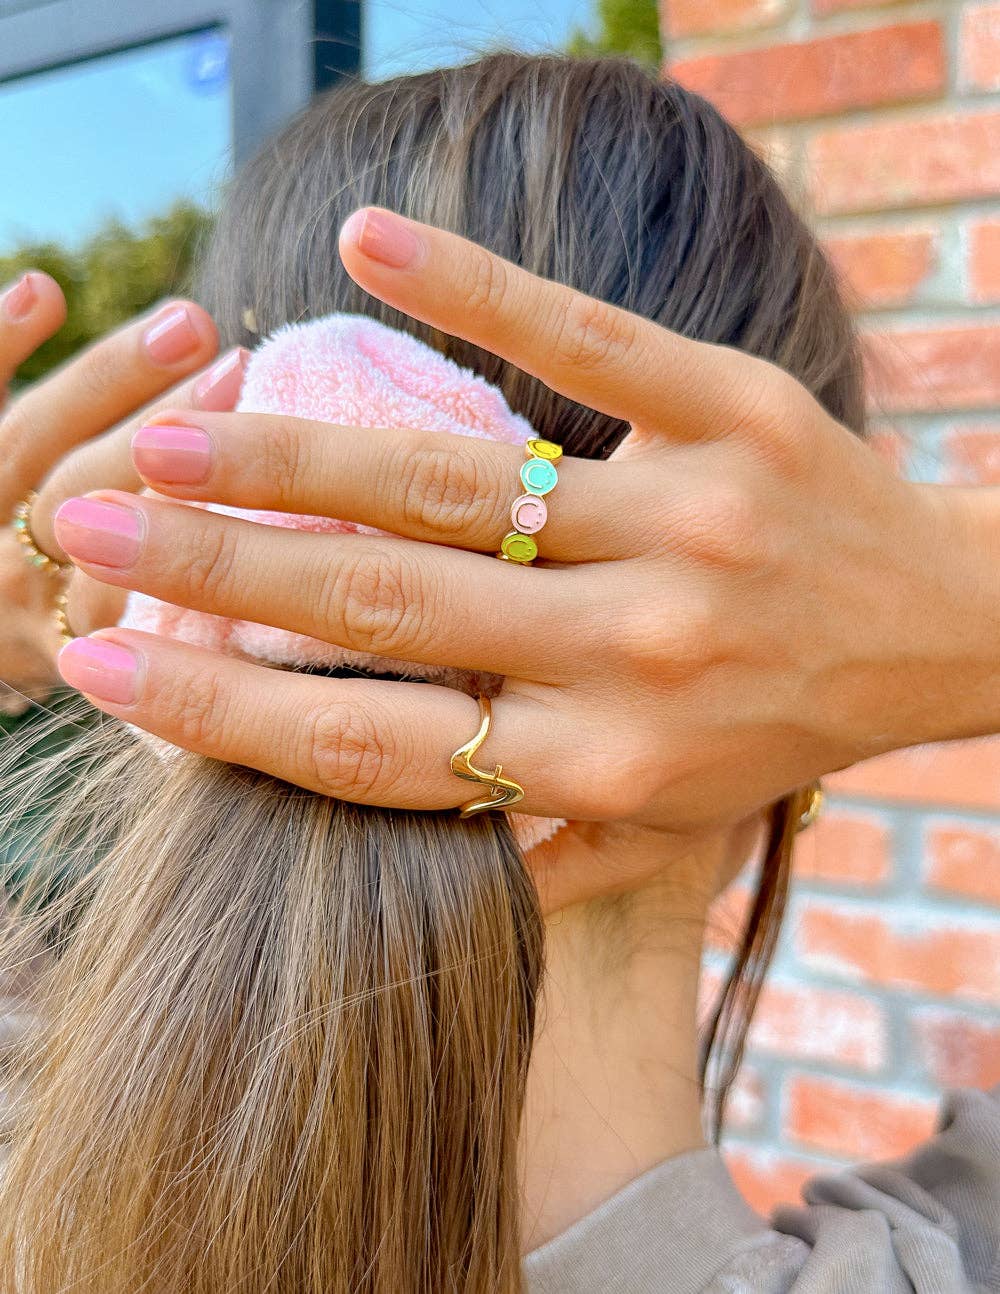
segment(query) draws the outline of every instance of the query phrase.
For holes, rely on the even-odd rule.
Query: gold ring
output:
[[[17,539],[22,548],[25,559],[35,568],[53,573],[61,573],[71,569],[73,563],[62,563],[44,553],[38,546],[31,530],[30,521],[32,508],[38,497],[37,492],[29,491],[25,498],[16,505],[11,524]]]
[[[563,454],[561,446],[555,442],[533,436],[525,444],[526,461],[521,466],[519,478],[523,492],[511,504],[510,516],[513,529],[504,536],[496,556],[502,560],[524,565],[530,565],[538,554],[538,547],[534,536],[545,524],[548,514],[544,496],[550,493],[558,481],[557,465]]]
[[[796,833],[803,831],[816,821],[822,808],[824,800],[824,795],[821,783],[817,781],[810,784],[806,789],[806,800],[795,828]]]
[[[525,798],[523,788],[516,782],[502,776],[502,765],[498,763],[492,773],[474,766],[471,760],[488,735],[492,714],[491,702],[487,695],[480,693],[478,699],[481,720],[479,730],[473,738],[455,751],[451,757],[450,766],[453,773],[457,776],[489,788],[488,796],[472,799],[459,807],[459,816],[464,819],[482,811],[504,808]]]

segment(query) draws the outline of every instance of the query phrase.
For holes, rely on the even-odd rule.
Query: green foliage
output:
[[[212,218],[205,210],[188,202],[178,202],[168,213],[150,220],[139,230],[131,230],[117,220],[109,221],[78,249],[70,250],[53,243],[26,244],[0,260],[0,284],[13,280],[29,268],[48,272],[61,286],[67,298],[67,321],[63,328],[22,365],[17,376],[22,383],[35,380],[96,338],[146,310],[163,298],[189,291],[192,265],[203,238],[211,226]]]
[[[663,58],[659,21],[659,8],[656,0],[597,0],[598,30],[594,36],[578,28],[572,34],[567,51],[574,56],[599,56],[613,54],[624,54],[652,68],[659,68]]]

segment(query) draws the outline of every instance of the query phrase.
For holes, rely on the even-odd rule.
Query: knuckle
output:
[[[161,712],[169,725],[170,739],[183,747],[200,752],[207,752],[217,748],[226,729],[228,708],[225,691],[218,676],[206,670],[194,676],[175,676],[167,693],[154,698],[154,703]]]
[[[724,621],[716,599],[709,591],[689,591],[668,605],[647,600],[647,605],[632,607],[621,616],[614,644],[617,671],[623,676],[635,680],[641,688],[651,686],[659,692],[681,693],[693,686],[711,665],[723,657],[725,650]]]
[[[391,786],[394,752],[390,735],[380,729],[372,716],[358,709],[344,705],[328,704],[315,709],[307,718],[305,749],[308,753],[308,772],[314,786],[330,797],[347,799],[364,798]]]
[[[110,391],[120,382],[123,375],[123,365],[121,359],[120,346],[113,337],[94,345],[80,357],[76,377],[83,400],[104,401]]]
[[[278,501],[283,505],[291,503],[296,493],[296,483],[307,479],[308,469],[303,438],[298,428],[292,423],[283,419],[278,419],[269,423],[259,442],[259,469],[262,481],[275,490]]]
[[[482,487],[481,470],[473,455],[447,450],[419,449],[407,455],[400,478],[403,497],[403,515],[408,525],[417,527],[443,538],[452,538],[478,529],[481,524],[492,519],[493,501]]]
[[[654,797],[654,778],[658,756],[638,736],[632,742],[615,746],[609,751],[606,739],[593,745],[600,756],[593,759],[593,768],[587,770],[583,783],[587,788],[588,816],[594,815],[600,820],[611,820],[638,816]]]
[[[739,483],[727,480],[713,483],[681,513],[674,516],[669,523],[669,547],[704,566],[732,570],[743,570],[754,566],[762,560],[765,523],[751,494]]]
[[[483,311],[490,314],[498,310],[507,292],[507,272],[502,260],[483,249],[478,248],[473,251],[468,275],[465,284],[463,304],[471,313]]]
[[[205,522],[189,539],[187,560],[184,564],[186,589],[197,604],[206,604],[220,614],[226,614],[225,608],[228,591],[232,586],[237,560],[237,537],[230,527],[217,519]],[[171,559],[172,566],[181,566],[174,554]],[[201,513],[207,518],[213,514]]]
[[[762,464],[790,482],[798,482],[811,472],[817,439],[809,433],[810,424],[815,421],[817,406],[812,396],[793,376],[777,365],[760,363],[755,366],[756,372],[744,396],[741,422],[756,457]]]
[[[574,369],[595,370],[610,366],[635,347],[637,339],[637,325],[629,316],[606,303],[577,292],[571,292],[563,307],[555,329],[554,352],[559,362]]]
[[[337,578],[330,582],[321,606],[325,624],[341,624],[349,647],[382,655],[394,656],[416,648],[423,636],[420,626],[422,615],[420,603],[414,594],[413,581],[406,563],[395,553],[380,548],[355,555],[346,560]]]

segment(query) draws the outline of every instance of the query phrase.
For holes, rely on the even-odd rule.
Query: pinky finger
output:
[[[450,755],[476,733],[480,719],[475,699],[457,689],[428,683],[358,677],[334,678],[277,670],[146,633],[116,628],[68,643],[57,662],[63,679],[103,710],[183,748],[229,763],[251,767],[318,793],[358,803],[413,809],[452,809],[476,796],[477,786],[453,774]],[[522,781],[526,793],[516,811],[553,817],[590,817],[574,788],[587,780],[574,774],[565,734],[576,726],[556,716],[552,704],[505,692],[494,701],[491,732],[476,756],[478,767],[491,769],[502,761],[505,774]]]

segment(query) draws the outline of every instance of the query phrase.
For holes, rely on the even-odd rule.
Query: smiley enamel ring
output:
[[[538,545],[534,537],[546,523],[548,513],[545,497],[552,491],[558,480],[557,464],[563,455],[562,446],[552,441],[536,437],[527,440],[525,447],[526,460],[521,466],[519,478],[523,491],[512,503],[510,513],[512,528],[504,537],[496,556],[501,559],[523,565],[530,565],[538,555]]]

